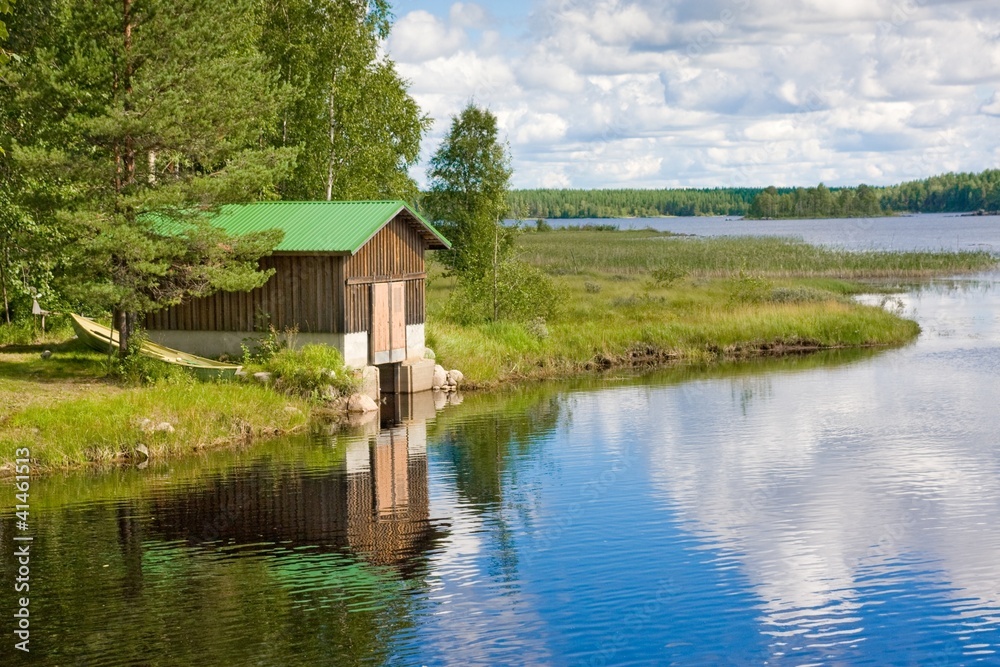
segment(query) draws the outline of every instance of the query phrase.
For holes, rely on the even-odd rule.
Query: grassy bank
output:
[[[9,472],[16,448],[29,448],[36,470],[70,467],[86,463],[101,464],[146,457],[137,450],[143,445],[150,459],[157,460],[226,445],[244,444],[263,437],[299,430],[308,423],[309,403],[257,385],[229,383],[201,383],[185,376],[175,376],[152,385],[132,386],[106,378],[106,356],[65,344],[55,347],[51,359],[42,359],[39,353],[45,346],[8,346],[0,349],[0,473]]]
[[[859,280],[891,277],[903,279],[984,270],[997,264],[989,253],[854,253],[819,248],[792,240],[768,238],[687,238],[652,232],[585,231],[532,233],[521,236],[521,257],[550,275],[563,295],[557,316],[546,322],[500,323],[464,326],[448,320],[446,304],[454,282],[436,273],[428,288],[428,342],[444,365],[461,369],[472,386],[488,387],[512,380],[553,377],[595,368],[655,364],[671,361],[702,362],[828,348],[900,345],[916,338],[918,325],[880,308],[858,305],[848,295],[871,290]]]

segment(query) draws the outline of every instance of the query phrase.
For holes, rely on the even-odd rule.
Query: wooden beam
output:
[[[426,272],[410,273],[393,276],[356,277],[346,279],[346,285],[373,284],[373,283],[392,282],[426,279]]]

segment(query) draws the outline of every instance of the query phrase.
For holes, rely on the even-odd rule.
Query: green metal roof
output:
[[[354,254],[383,227],[405,209],[412,217],[411,221],[433,249],[451,248],[451,243],[425,219],[401,201],[293,202],[280,201],[225,205],[210,222],[233,235],[276,229],[284,230],[284,240],[276,247],[275,252],[325,252]]]

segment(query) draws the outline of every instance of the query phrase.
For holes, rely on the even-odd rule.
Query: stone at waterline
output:
[[[376,411],[378,410],[378,405],[371,397],[365,394],[353,394],[348,401],[348,411],[354,413],[364,413]]]
[[[368,426],[373,434],[377,434],[379,429],[378,412],[374,411],[371,412],[361,412],[349,413],[344,424],[353,429],[357,429]]]
[[[432,386],[437,388],[442,387],[447,383],[447,373],[441,365],[435,365],[432,382]]]
[[[461,371],[457,370],[448,371],[446,378],[446,384],[452,386],[459,386],[464,379],[464,375]]]

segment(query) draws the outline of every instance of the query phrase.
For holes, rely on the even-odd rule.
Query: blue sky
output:
[[[1000,2],[982,0],[523,0],[501,3],[400,0],[393,4],[397,22],[385,47],[411,85],[411,93],[436,123],[425,141],[425,159],[437,146],[452,117],[471,99],[496,113],[510,145],[517,187],[704,187],[742,185],[887,184],[949,171],[976,171],[1000,165]],[[422,163],[413,173],[423,183],[426,166]]]

